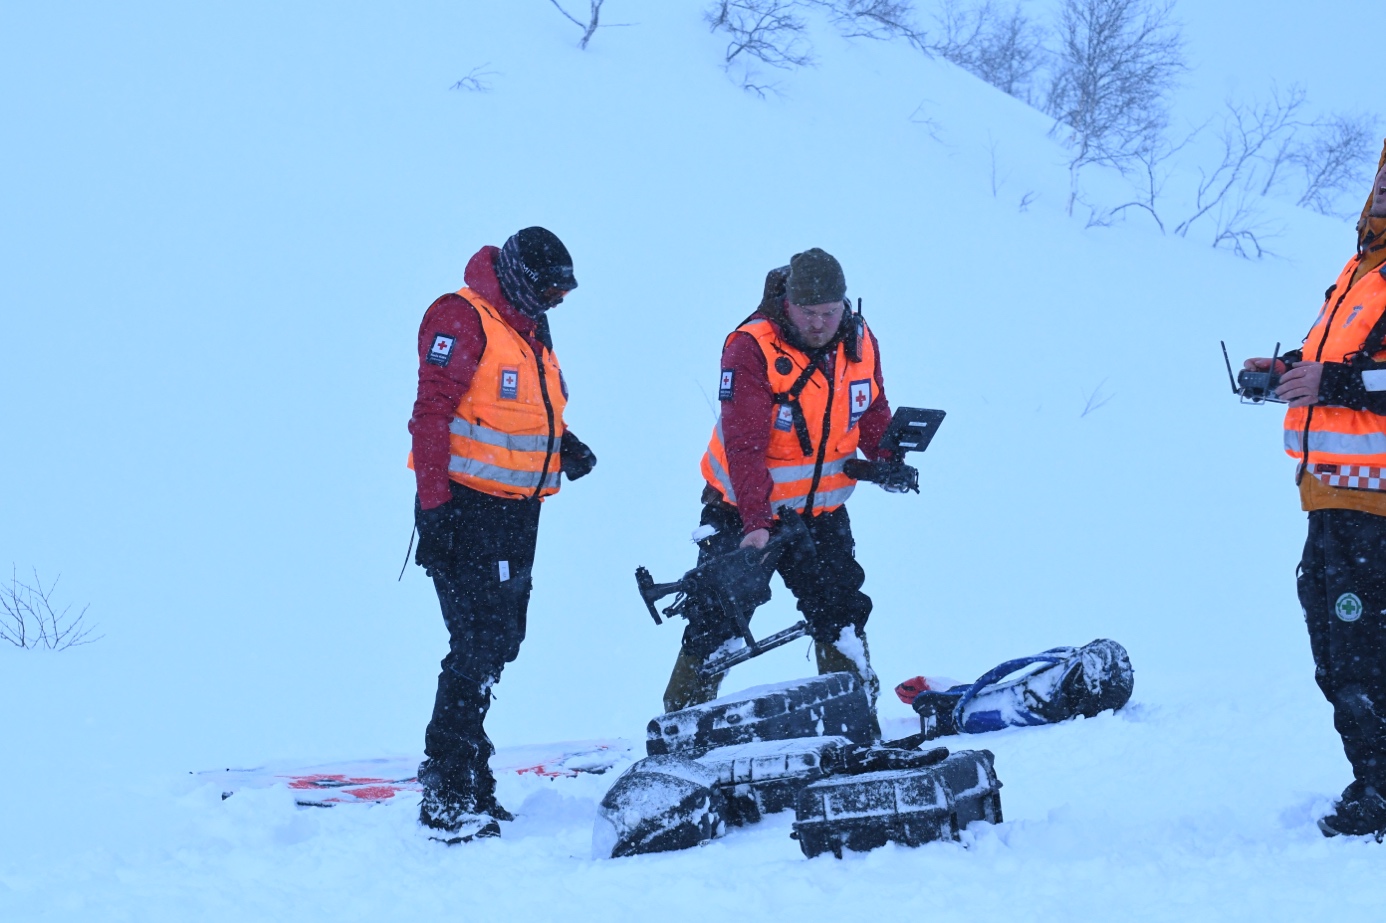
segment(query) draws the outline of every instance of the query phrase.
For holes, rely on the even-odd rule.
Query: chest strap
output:
[[[773,394],[773,402],[778,405],[787,405],[791,411],[793,425],[802,453],[806,457],[812,454],[812,443],[806,420],[799,397],[818,366],[816,358],[810,357],[809,363],[786,392],[777,392]]]

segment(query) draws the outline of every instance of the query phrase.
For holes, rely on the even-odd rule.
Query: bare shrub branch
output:
[[[556,0],[549,0],[563,16],[582,29],[584,33],[579,43],[579,48],[585,50],[594,33],[600,28],[623,27],[633,25],[630,23],[616,23],[600,24],[600,13],[605,0],[589,0],[589,21],[585,24],[571,14]]]
[[[489,63],[475,67],[466,75],[454,84],[449,89],[483,93],[490,92],[492,86],[488,78],[497,76],[498,72],[487,70],[489,66]]]
[[[798,4],[795,0],[718,0],[703,14],[712,31],[725,31],[730,37],[723,62],[729,65],[743,53],[773,67],[788,69],[812,63],[813,59],[808,41],[805,37],[806,24],[796,11]]]
[[[1340,207],[1343,193],[1360,191],[1369,181],[1368,177],[1375,165],[1376,117],[1354,114],[1333,114],[1308,126],[1303,137],[1288,154],[1288,160],[1304,172],[1305,187],[1296,204],[1330,216],[1355,217],[1356,207],[1346,212]]]
[[[55,578],[46,588],[35,570],[32,585],[20,582],[12,569],[11,581],[0,586],[0,639],[24,649],[46,648],[53,650],[61,650],[94,642],[101,638],[90,636],[95,627],[85,625],[85,617],[89,607],[85,606],[74,616],[70,605],[59,610],[54,606],[53,595],[60,578]]]
[[[1085,392],[1079,387],[1085,398],[1085,405],[1080,414],[1080,420],[1104,406],[1114,398],[1116,394],[1103,395],[1102,390],[1108,379],[1104,378],[1090,393]]]
[[[1266,246],[1266,242],[1279,236],[1282,229],[1264,220],[1259,209],[1249,201],[1249,194],[1243,191],[1235,200],[1223,202],[1219,209],[1213,243],[1214,248],[1226,249],[1245,259],[1260,259],[1277,255]]]
[[[1069,214],[1077,200],[1079,172],[1089,164],[1102,164],[1127,172],[1136,161],[1137,152],[1152,145],[1162,134],[1168,122],[1168,96],[1185,67],[1182,30],[1172,16],[1172,0],[1062,0],[1057,35],[1058,47],[1047,103],[1048,113],[1067,129],[1071,149]]]
[[[1253,191],[1263,194],[1273,186],[1296,130],[1302,123],[1298,117],[1305,100],[1305,89],[1295,84],[1285,93],[1273,88],[1267,101],[1244,104],[1228,100],[1218,136],[1222,151],[1219,163],[1211,169],[1199,168],[1200,180],[1195,191],[1193,212],[1176,226],[1175,233],[1185,237],[1194,224],[1212,212],[1216,220],[1214,247],[1239,242],[1251,244],[1253,238],[1268,236],[1265,228],[1258,235],[1248,229],[1259,225],[1254,217]],[[1230,247],[1241,255],[1249,253],[1244,247]],[[1258,245],[1254,247],[1259,255],[1268,252]]]
[[[827,11],[830,19],[842,35],[849,38],[865,38],[883,41],[902,38],[921,51],[930,52],[926,36],[914,22],[914,6],[910,0],[803,0],[804,4],[820,7]]]
[[[1017,98],[1030,103],[1032,80],[1044,61],[1044,31],[1025,14],[1022,5],[1018,2],[1006,9],[987,0],[966,5],[960,0],[945,0],[935,18],[941,31],[941,40],[930,46],[930,50],[968,70],[986,82]]]

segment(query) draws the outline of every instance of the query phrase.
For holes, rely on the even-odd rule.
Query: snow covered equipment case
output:
[[[1079,716],[1093,717],[1103,711],[1120,709],[1129,701],[1133,688],[1133,671],[1126,650],[1114,640],[1098,639],[1080,648],[1065,647],[1001,663],[971,684],[940,691],[923,691],[913,699],[912,706],[919,715],[925,739],[964,733],[980,733],[1009,727],[1051,724]],[[1014,674],[1029,667],[1031,671],[1009,679]]]
[[[759,742],[720,748],[706,752],[697,760],[717,772],[719,787],[726,801],[726,816],[729,824],[742,825],[758,822],[764,815],[794,808],[800,790],[829,775],[865,773],[889,769],[920,768],[940,763],[949,755],[944,747],[925,751],[856,744],[844,737],[825,737]]]
[[[1003,817],[999,791],[1002,785],[995,772],[993,754],[988,750],[956,751],[938,764],[936,770],[947,786],[952,796],[957,831],[961,831],[976,820],[994,824],[1002,823]]]
[[[750,630],[749,621],[756,608],[771,598],[770,579],[781,556],[786,553],[811,556],[815,553],[813,540],[799,515],[786,515],[780,519],[773,535],[763,549],[742,548],[701,563],[676,582],[657,584],[644,566],[637,567],[635,575],[640,594],[656,625],[663,624],[655,602],[666,596],[677,593],[675,602],[662,610],[665,617],[688,616],[686,603],[691,598],[716,599],[729,624],[734,624],[746,645],[723,656],[713,657],[699,667],[699,672],[708,677],[723,673],[731,667],[804,636],[808,628],[803,621],[759,641]]]
[[[842,672],[776,684],[754,687],[707,703],[659,716],[648,724],[646,748],[650,755],[677,753],[694,758],[716,748],[762,741],[841,736],[859,745],[873,743],[873,715],[866,690],[854,674]]]
[[[730,824],[743,825],[758,822],[763,816],[792,808],[800,791],[808,785],[825,777],[843,764],[846,753],[857,745],[843,736],[777,741],[762,741],[714,749],[699,757],[698,761],[716,773],[719,787],[726,801],[726,818]]]
[[[867,851],[892,842],[913,847],[934,841],[958,839],[959,831],[977,819],[998,824],[1002,819],[999,794],[1000,783],[995,774],[990,751],[960,751],[933,768],[886,770],[859,775],[830,776],[806,787],[798,796],[793,834],[807,858],[829,852],[840,859],[844,850]]]
[[[600,802],[593,832],[592,848],[593,858],[610,858],[691,848],[725,833],[724,800],[717,788],[717,774],[702,764],[680,756],[667,755],[641,759],[620,776]]]

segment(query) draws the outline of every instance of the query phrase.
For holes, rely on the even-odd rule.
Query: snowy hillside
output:
[[[60,596],[90,608],[104,639],[58,655],[0,649],[0,919],[278,920],[427,919],[850,919],[1328,919],[1386,901],[1380,849],[1322,839],[1312,822],[1350,775],[1317,688],[1292,580],[1304,528],[1275,409],[1239,406],[1228,392],[1217,340],[1242,357],[1298,341],[1354,240],[1348,223],[1279,205],[1281,259],[1250,263],[1138,222],[1092,230],[1065,214],[1067,171],[1049,119],[962,71],[899,46],[815,35],[821,58],[764,100],[743,92],[716,66],[723,46],[688,3],[630,3],[586,50],[547,2],[388,10],[85,8],[7,14],[5,170],[0,385],[0,560],[62,577]],[[396,582],[411,524],[412,478],[405,469],[418,317],[435,296],[457,288],[471,252],[535,222],[554,229],[572,249],[581,286],[551,318],[571,395],[569,422],[601,459],[595,473],[545,505],[527,643],[498,688],[488,725],[499,746],[644,735],[677,648],[677,627],[651,625],[630,578],[637,563],[670,580],[689,566],[721,338],[756,305],[765,271],[811,245],[837,255],[879,338],[891,401],[949,412],[921,468],[921,496],[889,496],[863,485],[850,508],[875,610],[868,629],[876,668],[888,685],[923,672],[970,678],[1007,658],[1110,636],[1128,647],[1137,673],[1134,703],[1116,716],[976,739],[996,753],[1008,823],[976,832],[970,849],[941,845],[805,862],[781,817],[692,853],[597,863],[586,858],[594,803],[613,776],[502,777],[500,799],[524,814],[502,840],[444,851],[417,835],[412,802],[306,811],[282,787],[223,793],[192,770],[417,755],[446,641],[431,585],[413,566]],[[1337,3],[1304,28],[1269,14],[1259,42],[1272,64],[1247,51],[1240,9],[1191,11],[1191,106],[1258,79],[1307,79],[1286,56],[1302,42],[1345,30],[1363,4]],[[811,673],[802,641],[735,670],[725,689]],[[1326,61],[1316,96],[1365,106],[1355,73]],[[782,588],[757,618],[762,630],[790,624],[793,605]],[[887,695],[881,717],[903,734],[914,714]],[[479,67],[490,92],[445,89]],[[1237,64],[1218,70],[1221,36]]]

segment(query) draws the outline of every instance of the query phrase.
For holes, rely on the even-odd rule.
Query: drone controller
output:
[[[1269,402],[1278,403],[1289,403],[1276,394],[1282,375],[1274,370],[1278,361],[1280,343],[1277,343],[1270,362],[1270,367],[1268,371],[1240,370],[1234,381],[1230,362],[1224,342],[1220,341],[1233,393],[1238,395],[1242,403],[1260,404]]]

